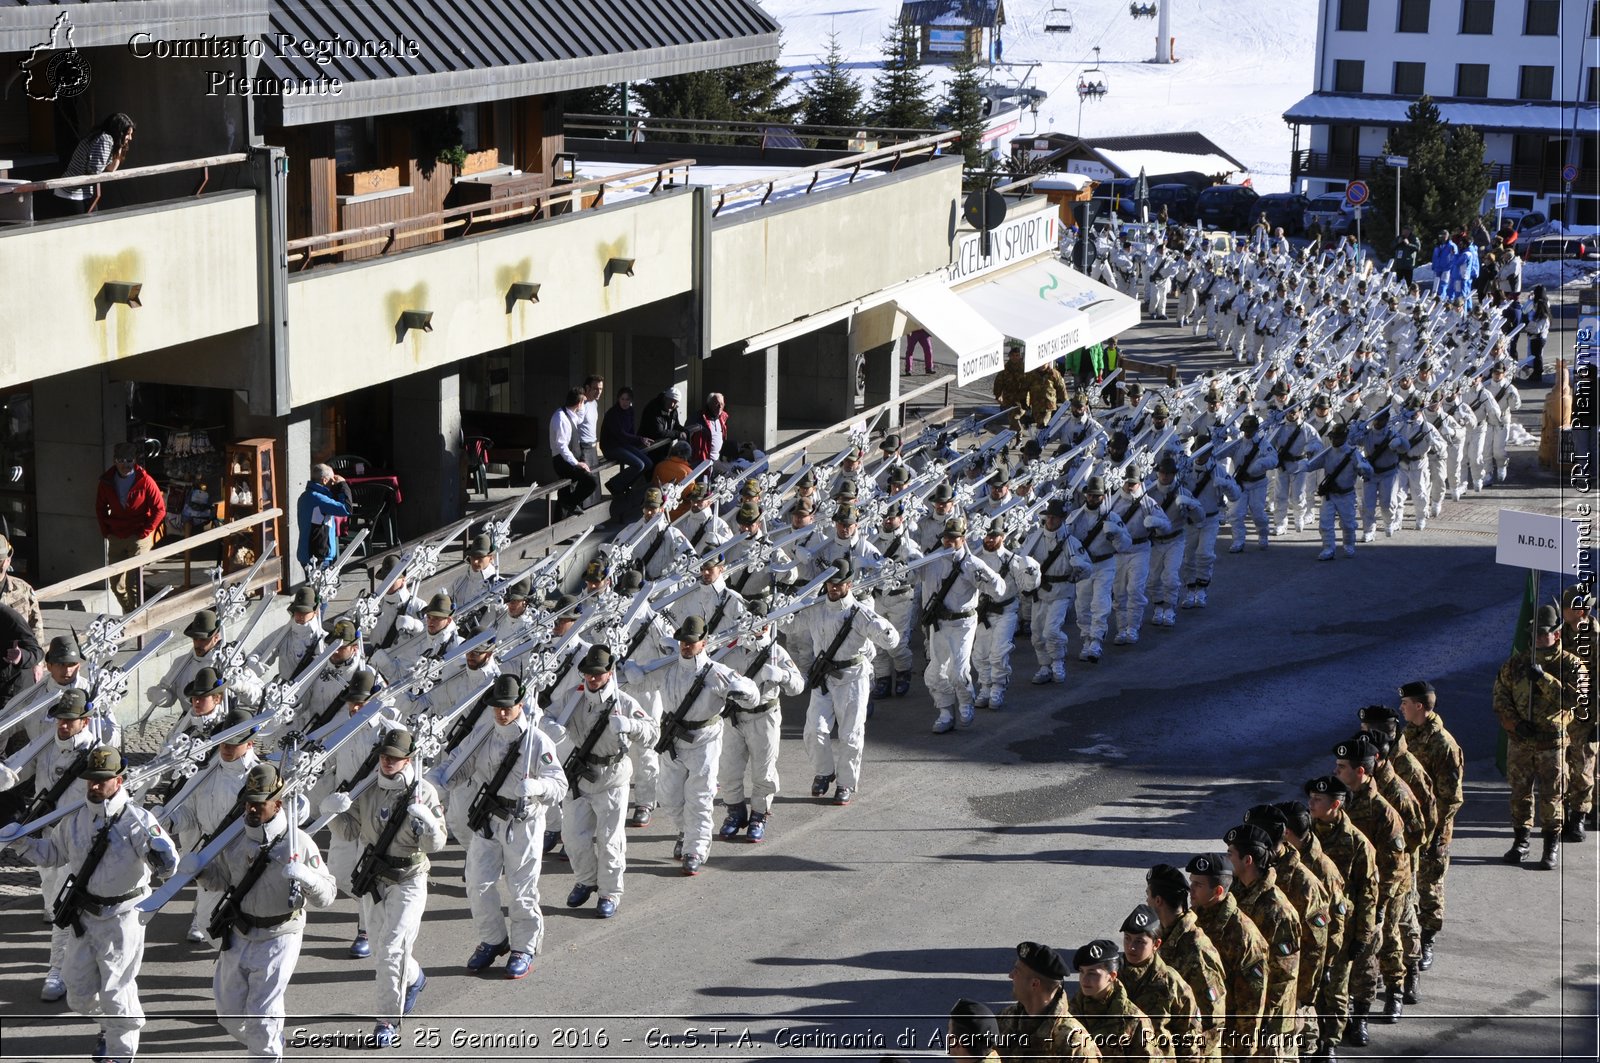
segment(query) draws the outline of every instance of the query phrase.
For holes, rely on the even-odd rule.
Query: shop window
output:
[[[1529,36],[1556,36],[1559,32],[1560,10],[1560,0],[1526,0],[1523,34]]]
[[[1369,0],[1340,0],[1337,30],[1349,32],[1366,32],[1369,13]]]
[[[1489,64],[1457,64],[1456,90],[1455,95],[1462,98],[1487,98],[1488,92]]]
[[[1359,93],[1363,91],[1364,79],[1364,60],[1344,60],[1335,60],[1335,78],[1334,91],[1339,92]]]
[[[1403,33],[1428,33],[1431,0],[1400,0],[1399,6],[1397,31]]]
[[[1463,0],[1460,34],[1475,35],[1491,35],[1493,32],[1495,0]]]
[[[1519,74],[1518,98],[1526,100],[1552,100],[1554,66],[1520,66]]]
[[[1393,93],[1397,95],[1414,96],[1421,96],[1424,91],[1425,62],[1398,62],[1394,63]]]

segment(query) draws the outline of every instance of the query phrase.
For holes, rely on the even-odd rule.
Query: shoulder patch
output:
[[[541,756],[542,761],[547,764],[555,764],[555,759],[552,753],[548,752],[544,752]]]

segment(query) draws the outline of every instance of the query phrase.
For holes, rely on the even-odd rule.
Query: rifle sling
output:
[[[598,716],[595,723],[586,734],[583,740],[570,756],[568,770],[568,782],[574,796],[577,796],[577,778],[589,762],[594,747],[608,725],[611,709],[615,707],[615,698],[603,700],[603,710]]]
[[[675,744],[676,733],[682,726],[687,713],[703,690],[712,668],[712,662],[709,662],[700,670],[685,697],[661,729],[661,736],[656,745],[656,752],[665,752],[671,749],[674,757],[676,756]]]
[[[272,849],[290,833],[287,829],[279,838],[262,846],[239,881],[217,905],[212,914],[210,928],[213,937],[221,938],[220,950],[225,951],[231,947],[231,924],[237,916],[242,914],[240,907],[243,898],[252,890],[269,866]]]
[[[109,817],[93,839],[83,862],[72,877],[72,890],[70,895],[64,898],[58,898],[53,918],[57,926],[72,925],[75,936],[81,937],[83,932],[78,910],[73,902],[88,892],[88,884],[108,850],[111,830],[120,819],[123,813],[119,811],[115,816]],[[70,923],[64,923],[63,919],[70,919]]]

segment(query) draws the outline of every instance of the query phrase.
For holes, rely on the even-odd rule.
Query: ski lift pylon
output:
[[[1047,33],[1070,33],[1073,28],[1073,21],[1071,11],[1067,8],[1062,0],[1054,0],[1051,7],[1046,11],[1044,28]]]

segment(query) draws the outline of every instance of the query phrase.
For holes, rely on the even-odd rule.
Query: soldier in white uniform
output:
[[[371,1037],[376,1047],[399,1047],[401,1018],[413,1010],[427,979],[412,953],[427,899],[428,853],[436,852],[445,844],[446,832],[442,808],[433,785],[420,777],[412,759],[416,743],[410,731],[394,727],[380,739],[377,782],[352,803],[349,793],[333,793],[323,802],[323,813],[341,813],[352,818],[364,849],[356,869],[370,852],[375,874],[370,888],[376,894],[371,932],[376,961],[376,1023]],[[362,884],[345,881],[340,885],[356,893]],[[400,821],[392,833],[388,828],[398,817]]]
[[[1392,537],[1399,528],[1400,518],[1397,501],[1400,459],[1397,449],[1402,441],[1392,418],[1381,428],[1369,427],[1362,448],[1373,472],[1365,481],[1361,499],[1362,541],[1370,544],[1375,538],[1380,509],[1387,537]]]
[[[1304,530],[1309,519],[1309,503],[1304,462],[1308,456],[1321,446],[1314,430],[1303,422],[1299,405],[1285,407],[1284,421],[1273,433],[1271,444],[1277,452],[1278,464],[1275,472],[1278,521],[1275,533],[1280,536],[1287,535],[1290,519],[1294,520],[1296,532]]]
[[[1005,582],[981,559],[971,554],[966,546],[967,522],[963,516],[946,520],[939,544],[953,552],[919,570],[919,587],[923,608],[922,618],[930,624],[925,636],[929,661],[924,679],[938,713],[932,732],[945,733],[957,726],[970,727],[975,719],[974,693],[970,679],[977,624],[976,611],[981,593],[998,600],[1005,597]]]
[[[504,606],[496,612],[493,619],[495,641],[502,643],[513,639],[526,631],[532,621],[532,615],[528,612],[531,587],[528,580],[522,580],[506,589],[503,598]]]
[[[749,564],[739,565],[736,574],[729,579],[729,585],[742,597],[748,601],[771,597],[775,584],[798,567],[784,548],[773,548],[771,558],[761,571],[755,571]],[[758,502],[746,500],[738,508],[735,519],[741,536],[754,537],[754,541],[741,538],[730,544],[724,554],[730,567],[737,565],[752,549],[757,541],[764,542],[769,540]]]
[[[1030,557],[1020,555],[1006,544],[1004,520],[997,517],[991,519],[985,533],[982,553],[977,556],[1003,580],[1004,592],[999,598],[986,593],[980,596],[973,652],[977,683],[976,708],[1002,709],[1012,674],[1011,660],[1023,596],[1037,591],[1040,576],[1038,563]]]
[[[422,615],[426,603],[414,592],[403,570],[385,590],[381,599],[378,617],[372,631],[365,633],[367,642],[374,652],[390,649],[400,641],[422,631],[424,626]]]
[[[321,726],[337,717],[338,703],[345,688],[355,673],[369,666],[362,650],[360,632],[355,623],[348,618],[341,618],[333,623],[328,638],[335,647],[332,655],[312,682],[300,701],[301,711],[296,720],[296,729],[302,729],[302,724],[315,724]]]
[[[201,870],[200,879],[211,890],[231,892],[233,919],[223,938],[213,978],[213,989],[219,1023],[256,1059],[282,1060],[284,1047],[285,996],[298,959],[306,923],[305,908],[327,908],[335,901],[335,881],[312,838],[292,824],[293,812],[285,809],[283,782],[274,764],[260,764],[251,769],[238,794],[244,803],[244,832]]]
[[[1254,523],[1259,547],[1264,551],[1269,545],[1271,525],[1267,509],[1267,473],[1277,465],[1277,454],[1260,430],[1260,420],[1254,415],[1245,415],[1240,422],[1242,438],[1235,441],[1229,449],[1233,478],[1238,486],[1238,493],[1230,518],[1233,533],[1229,553],[1243,553],[1246,537],[1245,521],[1247,517]]]
[[[1502,356],[1494,362],[1491,368],[1491,377],[1485,388],[1491,400],[1479,411],[1480,419],[1479,445],[1476,458],[1480,484],[1487,484],[1492,477],[1495,482],[1505,483],[1508,473],[1507,445],[1514,412],[1521,408],[1521,394],[1508,378],[1509,362]],[[1503,345],[1496,349],[1503,356],[1504,350]]]
[[[199,669],[206,666],[219,668],[219,651],[222,647],[222,632],[217,613],[211,609],[202,609],[196,613],[182,633],[192,639],[192,653],[176,655],[166,675],[146,691],[146,698],[154,708],[165,708],[180,702],[184,689]]]
[[[635,565],[647,580],[658,580],[671,568],[677,558],[692,552],[689,542],[681,531],[669,525],[662,508],[663,494],[659,488],[646,489],[641,506],[640,518],[621,531],[616,538],[616,542],[632,542],[631,555]]]
[[[625,826],[631,769],[628,751],[632,745],[655,743],[660,725],[650,709],[620,689],[614,678],[616,660],[606,646],[591,646],[579,664],[583,685],[564,692],[553,708],[552,716],[566,732],[561,748],[564,770],[571,765],[562,812],[563,848],[571,864],[575,884],[566,901],[569,908],[580,907],[598,891],[597,913],[600,918],[613,918],[623,897],[626,860]]]
[[[875,612],[869,597],[858,599],[850,592],[855,572],[848,558],[839,558],[825,586],[826,598],[802,610],[794,622],[795,637],[806,642],[811,660],[810,694],[803,740],[810,754],[814,771],[812,797],[825,797],[832,787],[834,805],[848,805],[859,786],[873,655],[879,650],[892,650],[900,636],[891,624]],[[836,723],[841,751],[837,755],[830,735]]]
[[[471,537],[465,553],[466,567],[446,588],[452,602],[471,611],[471,603],[480,600],[493,587],[493,582],[498,576],[497,557],[491,537],[487,534],[480,533]]]
[[[917,524],[913,534],[915,542],[924,555],[940,547],[945,525],[951,518],[959,516],[952,486],[947,482],[940,482],[929,497],[929,507]]]
[[[198,851],[200,840],[210,835],[229,818],[241,810],[235,806],[246,775],[260,760],[253,746],[253,732],[246,732],[234,741],[217,745],[214,760],[188,781],[166,804],[173,812],[165,818],[167,828],[191,851]],[[198,883],[193,914],[187,937],[190,942],[200,944],[210,940],[205,928],[221,891],[209,888],[203,880]],[[250,720],[251,715],[247,709],[235,705],[218,725],[223,730]]]
[[[349,791],[366,775],[377,770],[375,748],[384,735],[402,724],[393,699],[394,689],[378,690],[378,677],[372,671],[362,670],[354,675],[341,695],[348,718],[357,715],[376,697],[382,707],[364,722],[361,730],[339,747],[312,795],[314,804],[325,814],[343,806],[343,798],[330,802],[326,798],[337,790]],[[339,886],[348,893],[351,875],[363,851],[358,824],[351,817],[339,817],[331,823],[328,865]],[[375,926],[374,900],[369,893],[355,896],[357,903],[356,932],[347,951],[351,958],[363,959],[372,955],[369,928]]]
[[[1436,518],[1441,514],[1444,499],[1459,490],[1459,455],[1463,449],[1467,433],[1454,413],[1455,401],[1447,398],[1443,388],[1431,393],[1427,401],[1424,418],[1439,434],[1443,446],[1429,452],[1426,459],[1430,488],[1425,516]]]
[[[49,708],[45,720],[53,727],[55,738],[34,759],[16,772],[0,763],[0,791],[12,790],[25,778],[34,777],[41,795],[61,787],[56,807],[84,796],[87,787],[77,772],[87,764],[88,755],[98,744],[91,729],[85,692],[73,689],[63,693]],[[62,976],[71,930],[56,926],[51,933],[50,962],[41,992],[41,999],[49,1003],[61,1000],[67,992]],[[69,872],[65,866],[40,867],[41,889],[47,921],[53,912],[55,903]],[[61,782],[68,774],[75,777]]]
[[[728,586],[726,578],[726,558],[720,551],[705,556],[700,569],[700,582],[670,606],[667,611],[673,617],[699,616],[706,619],[708,633],[713,635],[736,626],[748,611],[744,599]]]
[[[725,708],[726,723],[717,784],[728,811],[717,837],[734,841],[743,830],[748,843],[763,841],[779,781],[777,766],[781,725],[780,693],[796,697],[804,691],[805,678],[786,649],[777,643],[775,625],[767,624],[751,639],[742,639],[728,650],[723,662],[756,684],[762,697],[754,707],[746,708],[731,700]],[[751,603],[751,612],[758,617],[767,617],[770,602],[760,599]]]
[[[45,655],[45,674],[36,682],[24,688],[8,702],[0,715],[30,705],[38,706],[33,714],[17,724],[30,742],[56,727],[47,711],[66,690],[77,689],[88,692],[91,684],[81,668],[82,661],[72,636],[57,636],[51,640]],[[112,714],[107,712],[91,715],[89,725],[99,743],[121,747],[121,730]],[[16,727],[0,734],[0,748],[15,733]],[[22,779],[31,777],[32,763],[22,771]]]
[[[1396,450],[1400,463],[1400,476],[1395,523],[1403,523],[1405,501],[1409,497],[1414,507],[1416,527],[1419,531],[1426,529],[1431,502],[1430,461],[1432,454],[1446,452],[1446,444],[1436,428],[1423,418],[1423,402],[1419,396],[1412,396],[1404,403]]]
[[[122,786],[124,766],[120,753],[111,746],[98,746],[91,752],[84,778],[88,803],[48,830],[43,838],[23,837],[8,844],[39,868],[65,868],[84,888],[61,971],[70,1008],[97,1021],[102,1033],[92,1055],[105,1060],[132,1063],[145,1019],[138,993],[137,977],[144,950],[144,925],[136,905],[149,895],[152,875],[164,880],[176,870],[179,858],[174,842],[147,810],[130,801]]]
[[[289,607],[290,621],[280,632],[269,637],[257,651],[262,667],[277,665],[279,677],[286,681],[296,678],[302,668],[316,656],[322,646],[325,633],[318,618],[318,607],[315,592],[310,586],[302,586],[297,590]]]
[[[1079,660],[1098,662],[1103,651],[1102,643],[1111,620],[1116,553],[1131,547],[1131,540],[1126,529],[1106,496],[1104,480],[1099,476],[1090,476],[1083,486],[1083,508],[1066,526],[1066,531],[1082,544],[1088,556],[1089,570],[1077,584],[1075,609],[1081,642]]]
[[[1168,521],[1168,529],[1151,534],[1148,585],[1153,608],[1151,622],[1154,626],[1174,626],[1182,582],[1180,569],[1191,524],[1203,522],[1205,515],[1203,508],[1177,479],[1178,464],[1171,454],[1165,454],[1157,463],[1155,475],[1145,486],[1146,495],[1161,511]]]
[[[709,489],[704,482],[695,482],[684,491],[684,499],[690,504],[688,509],[674,524],[686,539],[690,550],[698,556],[715,547],[723,545],[733,538],[733,533],[726,521],[716,513]]]
[[[640,742],[629,743],[629,759],[632,766],[632,791],[627,826],[638,828],[650,824],[656,802],[659,776],[659,757],[652,743]],[[621,660],[648,660],[676,652],[677,646],[670,624],[646,602],[626,629],[627,644]],[[618,574],[615,581],[616,592],[631,602],[644,585],[638,570],[630,569]],[[662,711],[657,690],[649,683],[632,693],[658,720]]]
[[[178,735],[187,734],[194,740],[204,739],[225,719],[228,684],[214,667],[205,666],[196,671],[182,692],[190,707],[174,724],[162,744],[164,749],[170,749]]]
[[[886,698],[892,690],[894,697],[903,697],[909,692],[914,664],[913,638],[918,612],[914,581],[894,590],[885,585],[874,591],[875,610],[894,627],[900,639],[892,650],[875,656],[873,698]],[[908,564],[922,557],[924,553],[905,527],[903,502],[894,502],[886,508],[880,531],[873,537],[872,544],[882,558]]]
[[[1122,523],[1129,537],[1128,548],[1119,551],[1115,559],[1113,574],[1113,594],[1117,633],[1112,641],[1121,645],[1137,643],[1148,599],[1146,589],[1151,569],[1151,541],[1153,536],[1171,531],[1170,519],[1160,506],[1144,492],[1133,463],[1128,463],[1123,474],[1123,489],[1112,504],[1112,510]]]
[[[1348,445],[1348,428],[1338,422],[1328,430],[1328,446],[1308,460],[1307,468],[1321,471],[1323,475],[1317,491],[1321,499],[1320,527],[1323,549],[1319,555],[1318,560],[1332,560],[1335,555],[1335,519],[1342,529],[1345,557],[1354,557],[1356,528],[1355,483],[1358,476],[1370,478],[1374,475],[1372,468],[1358,448]]]
[[[468,777],[472,794],[466,861],[467,896],[480,944],[467,962],[468,970],[479,971],[509,950],[505,977],[517,980],[527,975],[542,942],[543,922],[539,904],[538,881],[542,859],[545,810],[567,795],[567,783],[556,755],[556,744],[524,710],[527,692],[517,677],[504,674],[497,679],[488,699],[494,722],[486,740],[472,749],[464,745],[438,763],[431,778],[440,778],[453,771]],[[499,883],[504,879],[509,903],[509,923],[500,906]]]
[[[662,708],[662,731],[655,747],[663,755],[658,790],[661,806],[680,835],[673,858],[682,860],[683,875],[697,875],[707,858],[712,831],[712,803],[722,743],[721,716],[729,700],[745,708],[755,707],[760,698],[759,687],[727,666],[711,661],[706,653],[707,630],[702,617],[688,617],[673,634],[679,644],[679,658],[651,673],[646,680],[657,690]],[[637,681],[631,671],[623,674],[630,688]]]
[[[1039,564],[1039,588],[1028,596],[1031,604],[1031,638],[1039,668],[1031,680],[1036,684],[1067,681],[1065,661],[1068,642],[1065,624],[1074,601],[1077,583],[1089,570],[1090,562],[1081,545],[1065,526],[1067,503],[1063,497],[1052,497],[1045,507],[1042,530],[1032,538],[1026,553]]]
[[[875,570],[881,561],[881,554],[868,536],[862,533],[859,523],[861,511],[852,503],[841,503],[835,511],[833,521],[833,535],[822,542],[809,556],[810,565],[805,574],[807,578],[814,578],[837,564],[842,559],[849,558],[854,572],[863,573]]]
[[[417,661],[423,658],[440,659],[461,640],[454,618],[454,603],[448,594],[441,592],[431,597],[424,612],[423,629],[399,641],[389,649],[378,652],[372,657],[372,667],[381,675],[388,677],[397,685],[403,685],[412,673]]]

